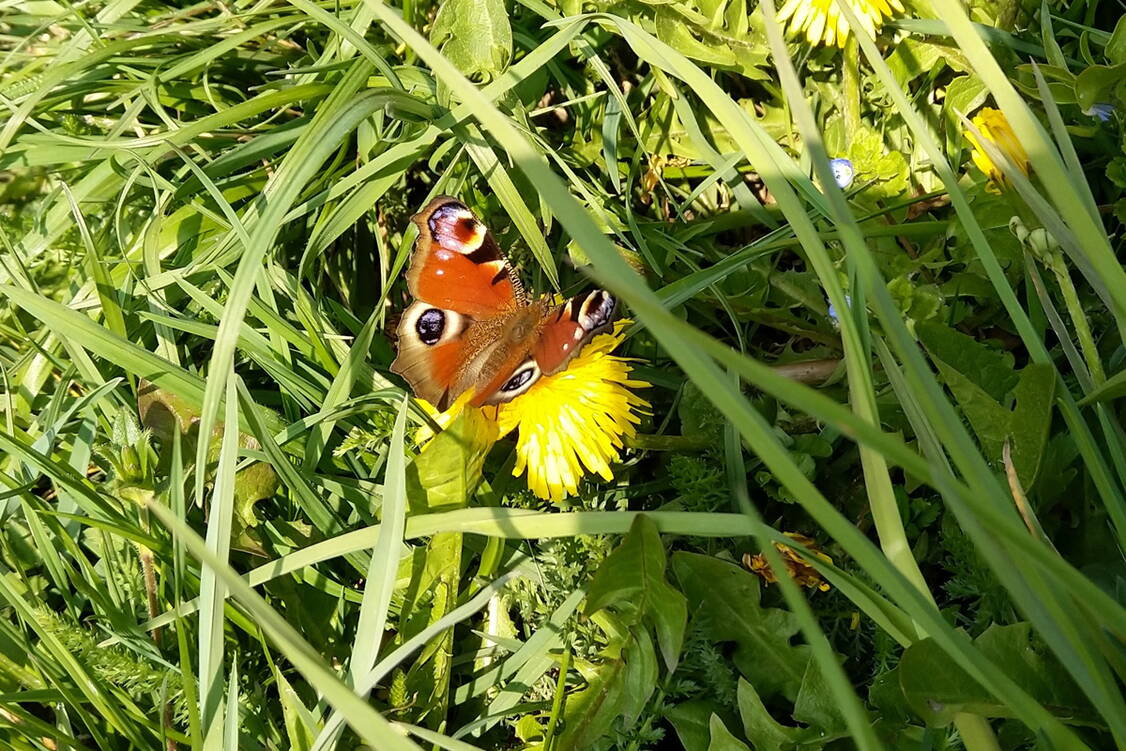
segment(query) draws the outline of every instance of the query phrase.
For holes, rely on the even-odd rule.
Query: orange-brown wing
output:
[[[457,394],[453,393],[462,365],[473,356],[471,341],[465,334],[472,323],[471,319],[451,310],[444,310],[425,302],[417,301],[406,309],[398,327],[398,354],[390,369],[406,379],[417,396],[444,410]]]
[[[451,310],[475,318],[491,317],[524,304],[522,292],[494,237],[463,203],[449,196],[439,196],[412,218],[419,231],[407,276],[408,288],[415,298],[436,307]]]
[[[584,296],[572,298],[549,313],[533,350],[533,355],[540,371],[546,376],[562,370],[592,337],[610,328],[616,311],[616,299],[605,290],[595,290]]]

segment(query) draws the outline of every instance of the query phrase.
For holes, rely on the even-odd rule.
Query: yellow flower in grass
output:
[[[998,149],[1011,162],[1027,176],[1030,172],[1030,163],[1028,155],[1002,112],[996,109],[985,107],[971,121],[981,135]],[[994,163],[970,128],[965,130],[965,135],[973,146],[972,157],[974,164],[990,178],[986,189],[992,193],[1000,193],[1002,188],[1008,184],[1000,165]]]
[[[800,586],[827,592],[831,586],[822,580],[816,569],[808,563],[792,548],[784,544],[775,542],[774,546],[782,555],[783,563],[789,574]],[[767,562],[764,555],[746,553],[743,558],[743,564],[769,584],[777,582],[777,577]],[[832,558],[820,551],[813,539],[799,533],[785,532],[786,536],[809,549],[814,556],[823,561],[832,564]]]
[[[850,31],[848,22],[841,14],[835,0],[787,0],[778,15],[779,23],[788,23],[789,32],[803,33],[810,44],[843,47]],[[868,33],[874,37],[886,18],[905,11],[899,0],[848,0],[852,10]]]
[[[619,322],[614,332],[596,336],[561,372],[542,377],[523,395],[498,407],[498,419],[501,437],[518,428],[517,461],[513,474],[518,476],[526,471],[529,488],[539,497],[556,502],[577,493],[580,480],[588,471],[612,481],[611,465],[619,460],[625,439],[636,435],[636,427],[649,404],[630,390],[649,386],[646,382],[630,379],[630,360],[610,354],[622,340],[620,332],[625,322]]]
[[[529,488],[539,497],[556,502],[577,493],[580,481],[589,471],[608,481],[613,479],[611,464],[619,461],[625,439],[636,436],[636,427],[649,404],[630,390],[650,386],[646,382],[630,379],[630,359],[611,354],[622,340],[621,330],[629,321],[618,321],[613,332],[596,336],[571,360],[563,371],[539,379],[527,392],[505,404],[477,408],[468,406],[473,392],[466,392],[441,414],[425,400],[419,400],[441,430],[447,428],[464,412],[470,419],[469,435],[474,444],[483,449],[514,430],[518,430],[517,461],[513,474],[518,477],[526,471]],[[415,436],[420,445],[428,442],[435,434],[425,425]]]

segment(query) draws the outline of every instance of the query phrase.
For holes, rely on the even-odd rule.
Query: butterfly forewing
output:
[[[419,231],[407,276],[409,291],[417,299],[476,318],[495,316],[520,304],[519,288],[513,284],[514,277],[493,236],[465,205],[454,199],[443,196],[433,200],[424,210],[412,218]]]

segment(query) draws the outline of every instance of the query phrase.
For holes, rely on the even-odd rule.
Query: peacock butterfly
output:
[[[491,233],[462,202],[448,196],[438,196],[411,220],[419,229],[406,278],[414,302],[404,311],[398,329],[398,354],[390,369],[407,380],[416,395],[444,410],[469,388],[475,390],[469,404],[478,406],[505,403],[528,391],[541,376],[557,373],[595,335],[611,327],[617,300],[606,291],[596,290],[555,305],[549,296],[530,300]]]

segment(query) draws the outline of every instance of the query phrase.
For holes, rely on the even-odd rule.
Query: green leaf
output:
[[[970,337],[937,323],[925,322],[917,325],[917,331],[978,437],[987,456],[994,462],[999,461],[1005,440],[1012,443],[1013,462],[1023,487],[1030,488],[1035,481],[1048,436],[1053,410],[1056,375],[1051,365],[1034,363],[1015,373],[1011,367],[1011,356],[991,350]],[[1002,405],[1012,393],[1016,406],[1011,410]]]
[[[685,751],[707,751],[710,735],[710,719],[718,710],[717,705],[711,701],[701,700],[693,700],[680,703],[667,708],[663,714],[673,727],[681,744]]]
[[[495,429],[472,410],[465,410],[457,419],[428,443],[408,470],[407,483],[411,512],[416,514],[464,507],[470,495],[480,480],[483,463],[495,440]]]
[[[1005,708],[975,680],[945,655],[934,640],[927,638],[912,645],[903,653],[898,669],[901,689],[908,705],[929,726],[947,726],[958,712],[967,712],[992,717],[1005,716]]]
[[[1020,371],[1020,378],[1014,393],[1016,403],[1010,419],[1009,433],[1012,443],[1012,460],[1023,488],[1031,488],[1037,477],[1049,436],[1049,430],[1052,419],[1057,377],[1052,365],[1032,363]]]
[[[785,726],[777,722],[766,709],[758,693],[752,685],[744,680],[739,680],[737,699],[745,735],[756,751],[779,751],[796,746],[802,746],[813,740],[817,731],[813,729]],[[811,748],[820,748],[818,744]]]
[[[1105,102],[1112,98],[1114,87],[1120,83],[1126,75],[1126,62],[1112,66],[1092,65],[1077,75],[1075,83],[1075,89],[1077,102],[1081,110],[1086,110],[1096,103]]]
[[[809,657],[808,646],[791,646],[790,640],[798,630],[796,620],[790,612],[760,606],[760,584],[757,576],[735,565],[710,556],[677,551],[672,558],[673,568],[694,614],[704,618],[703,627],[712,641],[735,642],[734,663],[761,694],[768,696],[780,693],[791,699],[797,697]]]
[[[1091,705],[1070,675],[1035,635],[1029,622],[1022,622],[1009,625],[993,624],[975,640],[975,644],[985,656],[1002,669],[1035,698],[1066,721],[1083,722],[1094,717]]]
[[[751,751],[745,744],[729,732],[721,719],[713,713],[709,719],[710,742],[706,751]]]
[[[1112,63],[1117,64],[1126,63],[1126,16],[1121,16],[1117,22],[1110,39],[1104,48],[1104,52],[1106,56]]]
[[[656,12],[655,25],[658,38],[687,57],[713,65],[729,67],[735,65],[737,61],[735,53],[729,46],[709,44],[705,43],[698,32],[694,33],[681,14],[670,8],[657,7]]]
[[[946,657],[933,639],[928,638],[911,645],[903,654],[897,670],[902,691],[909,707],[930,726],[946,726],[960,712],[970,712],[988,717],[1013,717],[1012,709],[995,698],[972,677]],[[1065,669],[1034,637],[1030,623],[1019,623],[1008,626],[992,625],[974,641],[982,654],[991,661],[993,669],[999,669],[1022,686],[1031,696],[1066,722],[1083,723],[1089,720],[1093,712],[1091,706]]]
[[[561,751],[584,751],[605,735],[620,717],[627,728],[635,722],[656,686],[657,661],[653,643],[644,627],[630,628],[623,641],[610,647],[600,665],[583,671],[587,681],[587,687],[568,699],[564,720],[564,731],[558,738],[557,748]]]
[[[654,628],[665,665],[670,672],[675,669],[683,642],[687,619],[687,602],[684,596],[673,588],[665,578],[666,560],[664,549],[657,526],[647,515],[640,514],[635,519],[629,533],[618,548],[608,556],[599,568],[590,584],[585,609],[589,615],[607,607],[650,623]]]
[[[858,181],[875,181],[860,194],[867,200],[900,197],[906,189],[909,169],[906,160],[902,153],[888,148],[882,135],[868,126],[862,126],[859,131],[848,134],[848,148],[847,155],[854,165]]]
[[[945,325],[934,322],[920,322],[916,327],[916,332],[929,353],[960,373],[970,375],[973,382],[995,401],[1001,402],[1016,385],[1018,377],[1014,370],[1012,355],[989,347],[971,337]]]
[[[513,47],[512,30],[503,0],[446,0],[439,8],[431,32],[431,40],[464,75],[471,77],[495,78],[508,64],[512,57]]]
[[[847,734],[847,726],[831,689],[824,677],[817,661],[810,658],[794,706],[793,716],[795,720],[818,730],[819,738],[827,742],[835,737],[842,737]]]

